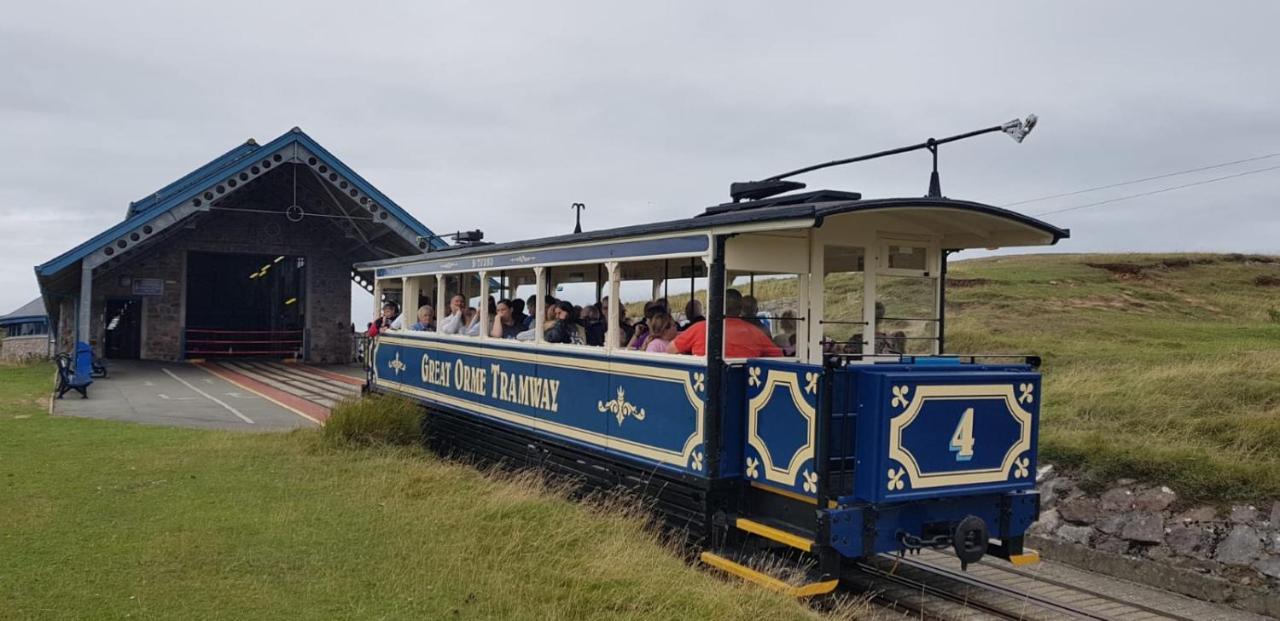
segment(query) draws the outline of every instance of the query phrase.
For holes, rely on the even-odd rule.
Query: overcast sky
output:
[[[251,136],[263,143],[297,124],[437,233],[479,227],[495,242],[571,231],[571,202],[585,202],[584,225],[595,228],[688,216],[727,198],[728,182],[986,126],[1035,112],[1042,123],[1023,145],[993,135],[942,148],[941,167],[945,195],[997,204],[1280,151],[1279,2],[912,3],[898,11],[834,2],[335,3],[223,2],[185,8],[173,3],[9,3],[0,22],[0,204],[5,230],[0,257],[0,314],[38,294],[32,269],[122,219],[129,201],[160,187]],[[1280,251],[1280,170],[1145,198],[1046,217],[1074,232],[1059,251]],[[927,155],[920,153],[809,175],[809,186],[856,190],[869,197],[922,195],[927,187]],[[1279,158],[1018,208],[1031,214],[1280,163]]]

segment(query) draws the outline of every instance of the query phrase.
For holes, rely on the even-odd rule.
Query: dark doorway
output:
[[[305,259],[297,256],[191,252],[187,258],[186,351],[188,358],[220,355],[289,357],[304,356],[305,312]]]
[[[105,337],[104,350],[106,358],[119,359],[138,359],[140,355],[141,329],[141,302],[134,299],[108,299],[105,305]]]

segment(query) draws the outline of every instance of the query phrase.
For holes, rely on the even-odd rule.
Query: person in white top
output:
[[[439,333],[446,334],[462,334],[467,327],[465,313],[467,309],[465,298],[460,295],[456,295],[451,298],[450,304],[449,315],[440,321],[438,327]]]

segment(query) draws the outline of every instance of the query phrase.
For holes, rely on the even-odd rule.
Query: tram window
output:
[[[606,328],[600,309],[603,288],[608,279],[604,266],[596,263],[555,267],[548,270],[548,282],[552,297],[557,300],[557,305],[549,306],[544,331],[544,341],[551,343],[598,346],[604,346]]]
[[[736,317],[756,327],[772,342],[776,349],[754,347],[747,342],[739,343],[732,342],[734,331],[726,327],[725,357],[741,357],[734,354],[745,353],[744,347],[756,356],[779,355],[790,357],[795,355],[799,340],[807,336],[807,325],[799,294],[799,276],[795,274],[757,272],[735,273],[731,269],[726,292],[726,318]],[[734,296],[728,289],[736,290],[741,297],[739,309],[734,309]]]
[[[918,271],[922,272],[928,270],[928,250],[926,246],[894,243],[886,244],[887,256],[886,266],[891,269],[898,269]]]
[[[469,336],[479,336],[480,332],[478,305],[481,301],[479,295],[481,288],[478,273],[449,274],[445,278],[445,310],[437,311],[438,319],[437,325],[439,333]],[[454,299],[461,297],[461,304],[455,303]]]
[[[864,329],[866,324],[864,312],[865,280],[865,249],[861,247],[826,245],[824,249],[823,306],[821,333],[820,337],[824,351],[831,353],[862,353],[864,344]]]
[[[925,276],[901,276],[880,274],[877,279],[876,287],[877,295],[875,341],[875,354],[903,354],[926,355],[933,353],[937,339],[938,322],[936,301],[937,287],[936,278]]]

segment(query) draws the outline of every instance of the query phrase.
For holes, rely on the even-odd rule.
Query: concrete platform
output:
[[[137,361],[110,361],[109,377],[95,380],[89,389],[89,399],[83,399],[75,392],[68,393],[63,399],[54,401],[54,414],[150,424],[243,431],[276,431],[318,426],[329,411],[323,406],[323,416],[305,416],[296,409],[277,403],[263,394],[193,364]],[[299,378],[299,382],[308,382],[307,378]]]

